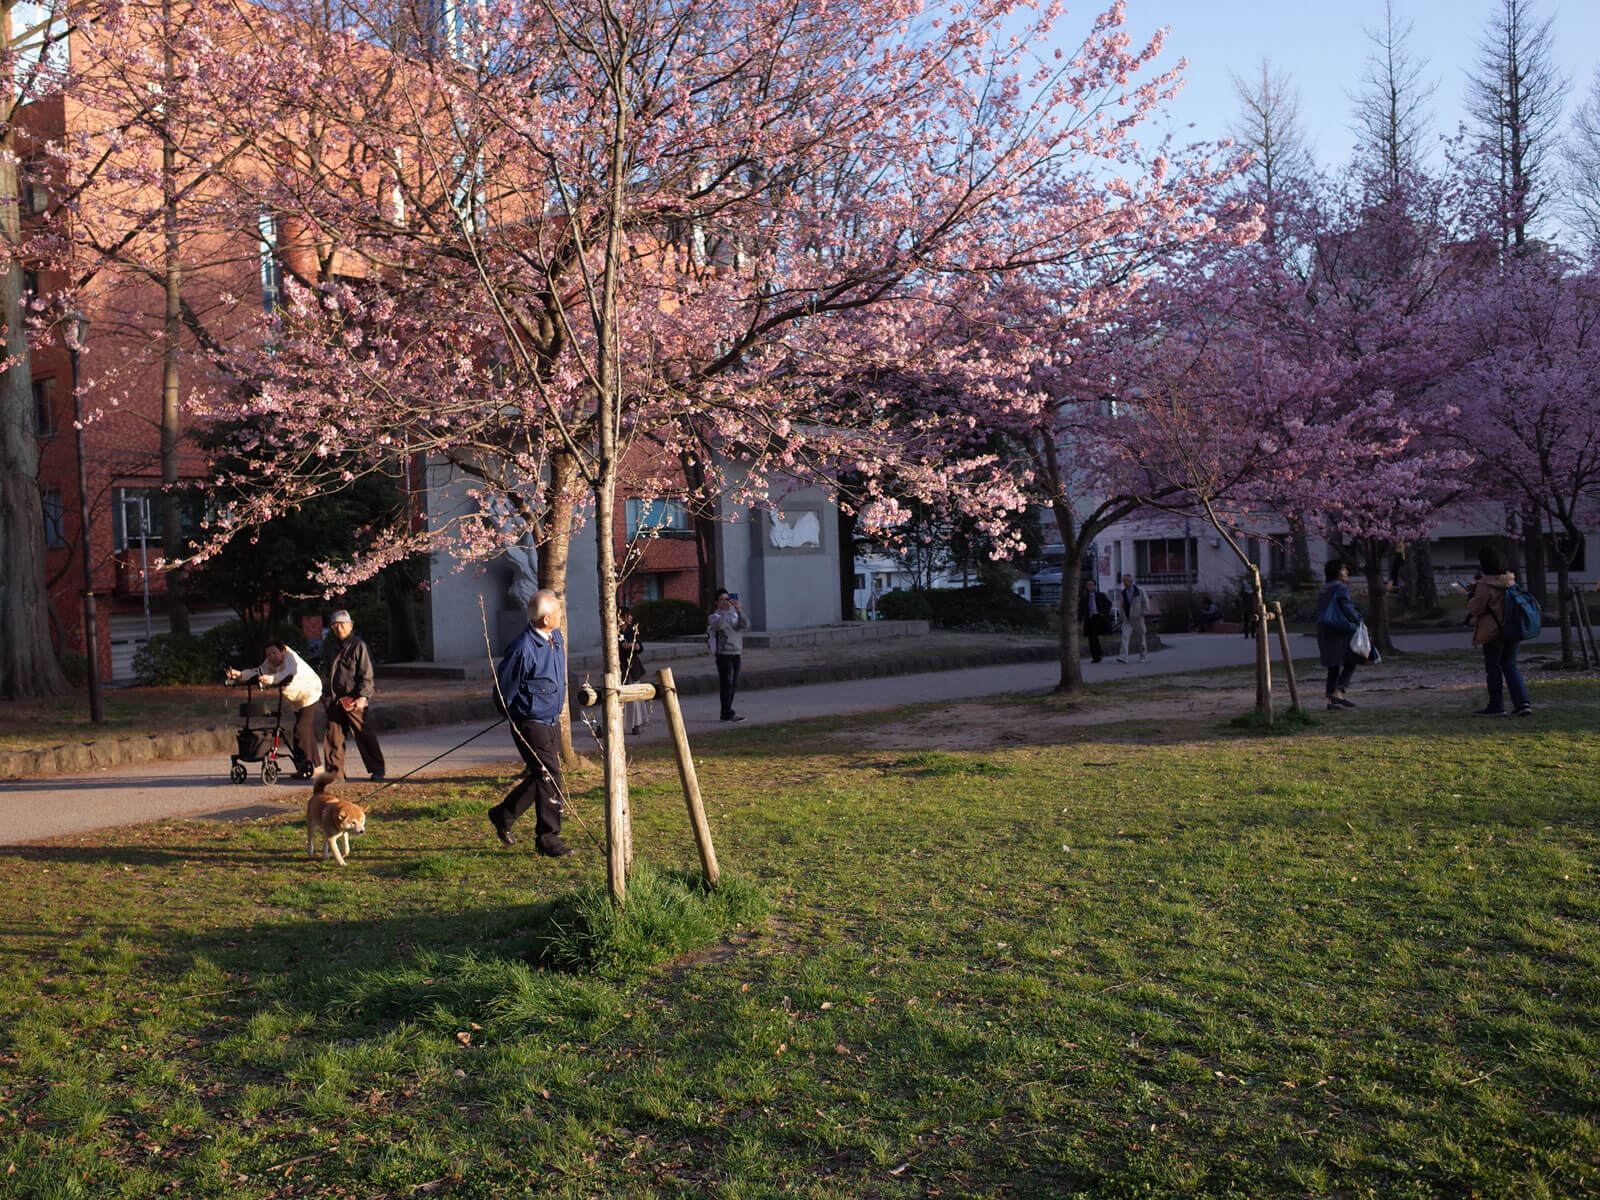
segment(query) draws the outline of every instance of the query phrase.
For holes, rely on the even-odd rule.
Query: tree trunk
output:
[[[1440,611],[1437,586],[1429,538],[1423,537],[1411,542],[1407,552],[1407,564],[1411,577],[1408,582],[1412,609],[1421,615],[1432,616]]]
[[[3,323],[8,366],[0,377],[0,521],[0,698],[15,699],[54,696],[71,691],[56,659],[50,637],[50,601],[45,578],[46,554],[28,340],[22,317],[23,269],[14,261],[0,272],[0,319]],[[17,246],[19,237],[18,181],[13,134],[7,131],[0,146],[0,233],[8,246]],[[10,11],[7,7],[5,35],[9,39]]]
[[[404,566],[396,564],[383,569],[381,575],[384,597],[390,620],[389,643],[389,662],[408,662],[420,659],[421,649],[417,626],[417,609],[415,585]]]
[[[1387,596],[1387,584],[1385,565],[1389,543],[1378,539],[1364,539],[1366,543],[1362,564],[1368,587],[1368,608],[1366,622],[1373,646],[1385,654],[1397,653],[1393,643]]]
[[[1542,514],[1538,507],[1530,503],[1522,512],[1522,545],[1526,568],[1525,582],[1528,589],[1543,607],[1547,603],[1548,582]]]
[[[839,577],[841,608],[841,620],[852,622],[855,618],[855,587],[854,556],[857,521],[855,513],[840,505],[837,510],[837,522],[839,562]]]
[[[549,479],[542,518],[543,528],[537,540],[538,582],[540,588],[554,593],[561,602],[563,639],[567,639],[569,633],[566,609],[567,578],[571,539],[577,512],[578,463],[569,451],[558,448],[550,453]],[[573,747],[570,712],[564,708],[559,721],[560,756],[565,767],[575,767],[580,760]]]
[[[699,605],[708,613],[714,608],[715,591],[721,585],[717,543],[717,517],[714,497],[709,495],[708,478],[704,464],[692,454],[684,453],[679,457],[685,478],[689,512],[693,530],[698,576]]]
[[[1562,666],[1569,668],[1576,666],[1576,658],[1573,642],[1573,634],[1571,620],[1571,603],[1567,597],[1575,595],[1571,590],[1570,569],[1565,555],[1557,553],[1556,558],[1557,587],[1561,654]]]
[[[176,192],[176,149],[164,125],[162,154],[165,317],[163,343],[163,393],[160,435],[160,466],[163,489],[158,509],[164,557],[171,559],[184,553],[178,486],[179,447],[181,434],[181,407],[178,359],[181,324],[181,265]],[[166,581],[169,630],[173,633],[190,633],[186,567],[169,569]],[[166,77],[170,81],[176,78],[172,37],[163,37]],[[172,20],[172,0],[162,0],[163,24],[169,26]]]
[[[632,861],[631,817],[621,707],[616,692],[622,678],[618,637],[617,582],[614,542],[614,508],[620,451],[618,433],[621,399],[621,330],[618,325],[617,294],[623,262],[624,187],[626,182],[625,141],[628,112],[621,90],[614,90],[608,185],[605,260],[596,342],[598,369],[596,406],[599,461],[593,480],[596,523],[598,587],[606,694],[603,713],[608,885],[614,903],[620,907],[625,902],[627,873]],[[620,70],[612,78],[613,90],[624,87]],[[627,55],[627,38],[622,37],[617,47],[618,55]]]
[[[1059,622],[1060,678],[1054,690],[1059,693],[1071,693],[1082,688],[1082,645],[1080,627],[1078,582],[1083,558],[1083,547],[1081,539],[1074,538],[1071,544],[1067,544],[1064,537],[1061,593],[1058,605]]]

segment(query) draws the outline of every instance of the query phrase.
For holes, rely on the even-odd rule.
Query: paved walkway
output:
[[[0,788],[0,844],[14,844],[171,817],[242,819],[279,812],[303,802],[306,784],[264,786],[254,774],[243,786],[229,783],[227,756],[152,763],[79,775],[6,781]],[[910,704],[956,701],[1001,694],[1048,692],[1060,678],[1055,662],[1037,662],[743,691],[735,705],[751,724],[769,725],[805,718],[885,709]],[[1094,684],[1135,676],[1181,673],[1253,662],[1254,643],[1237,635],[1167,635],[1168,647],[1145,662],[1084,664],[1085,681]],[[487,720],[389,733],[383,741],[391,780],[401,777],[483,729]],[[508,779],[520,769],[503,726],[454,751],[422,773],[427,777],[448,777],[458,771],[502,764]],[[738,728],[719,722],[716,694],[686,695],[681,699],[691,737]],[[1466,639],[1462,633],[1400,635],[1399,645],[1416,652],[1465,648]],[[655,721],[633,742],[647,744],[665,739],[664,722],[658,712]],[[1303,635],[1293,638],[1297,664],[1315,656],[1314,641]],[[357,800],[375,786],[359,779],[341,788]],[[574,729],[580,751],[593,750],[586,731]]]

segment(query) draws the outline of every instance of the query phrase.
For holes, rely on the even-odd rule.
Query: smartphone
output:
[[[732,601],[738,601],[740,597],[737,592],[729,592],[729,599]]]

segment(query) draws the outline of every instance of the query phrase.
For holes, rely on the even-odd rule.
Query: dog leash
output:
[[[485,735],[505,722],[507,718],[501,717],[493,723],[452,747],[421,764],[394,780],[387,780],[361,797],[366,802],[388,788],[403,782],[418,772]]]

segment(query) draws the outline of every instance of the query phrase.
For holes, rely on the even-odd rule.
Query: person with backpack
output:
[[[1355,668],[1363,660],[1351,648],[1351,637],[1363,623],[1362,615],[1354,604],[1347,583],[1349,573],[1346,564],[1336,557],[1325,564],[1325,586],[1319,594],[1316,606],[1316,631],[1320,661],[1327,670],[1325,690],[1328,711],[1357,707],[1344,696]]]
[[[1489,704],[1472,715],[1484,717],[1505,717],[1504,693],[1509,690],[1514,716],[1524,717],[1532,714],[1530,698],[1517,664],[1519,642],[1538,631],[1537,607],[1526,590],[1517,586],[1514,573],[1505,570],[1498,551],[1490,545],[1479,551],[1481,574],[1468,589],[1467,620],[1473,624],[1473,644],[1483,648]]]

